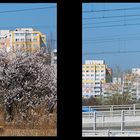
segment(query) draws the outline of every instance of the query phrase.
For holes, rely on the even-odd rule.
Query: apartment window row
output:
[[[33,45],[29,44],[28,45],[22,44],[17,44],[14,46],[19,47],[35,47],[36,48],[40,46],[36,44],[31,44]]]
[[[26,39],[20,38],[22,39],[16,38],[15,41],[17,42],[21,41],[22,42],[26,42],[24,41],[29,42],[33,42],[31,41],[36,42],[39,40],[35,39],[31,40],[33,39]]]
[[[94,70],[96,71],[92,70],[83,70],[83,72],[106,72],[103,70]]]
[[[82,76],[96,76],[93,74],[82,74]]]
[[[104,74],[83,74],[83,76],[101,76],[102,77],[106,75]]]
[[[94,68],[94,66],[82,66],[85,68]]]
[[[37,36],[39,34],[35,33],[15,33],[15,36],[26,36],[24,35],[31,36],[29,35]]]
[[[96,66],[96,68],[105,68],[105,66]]]
[[[82,75],[89,76],[95,76],[93,75],[98,76],[105,76],[105,74],[99,74],[89,73],[91,74],[87,73],[89,74],[84,74]]]
[[[96,81],[104,81],[106,79],[102,78],[95,78]]]
[[[93,80],[90,78],[81,78],[84,80]]]
[[[103,70],[95,70],[95,72],[106,72]]]
[[[94,66],[83,66],[83,68],[92,68],[96,67],[97,68],[105,68],[105,66],[100,66],[96,65]]]
[[[84,70],[81,72],[91,72],[95,73],[95,71],[93,70]]]
[[[15,36],[25,36],[25,33],[15,33]]]

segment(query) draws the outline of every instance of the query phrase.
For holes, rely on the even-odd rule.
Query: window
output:
[[[89,68],[89,66],[86,66],[86,68]]]
[[[37,48],[39,46],[36,44],[34,44],[33,47]]]
[[[15,39],[16,42],[20,41],[18,40],[20,39]]]
[[[26,35],[30,36],[31,34],[30,33],[26,33]]]
[[[31,39],[27,39],[27,42],[31,42]]]
[[[86,72],[89,72],[89,70],[86,70]]]
[[[24,42],[24,39],[22,37],[21,42]]]
[[[37,36],[37,33],[34,33],[33,36]]]
[[[37,39],[34,38],[33,41],[36,42],[37,42]]]
[[[26,34],[24,33],[20,33],[21,36],[24,36]]]
[[[20,34],[19,33],[15,33],[15,36],[19,36]]]
[[[95,91],[95,93],[100,93],[100,91]]]

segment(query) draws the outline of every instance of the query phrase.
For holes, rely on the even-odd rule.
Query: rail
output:
[[[140,131],[123,131],[109,130],[83,130],[82,133],[83,138],[84,136],[88,137],[92,136],[92,137],[96,136],[97,138],[97,136],[108,137],[115,136],[113,137],[118,136],[140,136]]]
[[[119,110],[114,111],[104,111],[88,112],[83,112],[82,115],[82,129],[84,130],[89,129],[93,130],[102,129],[118,129],[122,131],[126,129],[130,129],[140,128],[140,110]]]
[[[93,110],[102,111],[107,111],[112,110],[110,111],[117,110],[133,110],[140,109],[140,104],[132,104],[130,105],[108,105],[94,106],[82,106],[82,108],[88,108],[89,111],[95,111]]]

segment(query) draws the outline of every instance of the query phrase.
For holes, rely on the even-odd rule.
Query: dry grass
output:
[[[0,136],[56,136],[57,134],[56,129],[50,129],[46,130],[42,129],[12,129],[4,128],[2,132],[1,131]]]
[[[17,122],[14,121],[9,123],[5,123],[3,120],[2,113],[0,115],[0,126],[4,126],[4,128],[0,129],[0,136],[57,136],[57,117],[56,113],[53,113],[48,120],[45,116],[44,118],[43,116],[39,118],[37,118],[33,120],[30,123],[24,122],[21,123]]]

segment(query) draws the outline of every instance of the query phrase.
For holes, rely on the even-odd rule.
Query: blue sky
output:
[[[89,3],[81,5],[83,6],[82,10],[84,11],[101,10],[113,9],[128,8],[133,8],[135,7],[139,8],[139,9],[135,10],[130,10],[112,11],[106,12],[108,11],[96,12],[87,12],[89,13],[83,12],[82,15],[82,25],[83,23],[82,32],[82,47],[83,53],[89,52],[93,52],[95,53],[99,52],[126,51],[140,51],[140,9],[140,3]],[[115,68],[117,64],[122,70],[126,70],[130,69],[134,67],[140,67],[140,52],[138,53],[133,53],[111,54],[102,54],[82,55],[82,63],[84,63],[85,59],[104,59],[107,64],[111,67]],[[113,16],[122,16],[124,17],[114,18],[100,18],[98,19],[95,17],[104,17]],[[121,25],[123,26],[107,27],[98,27],[101,26],[111,26],[114,25]],[[139,24],[137,25],[125,26],[127,25],[125,24]],[[139,16],[126,16],[128,15],[139,15]],[[86,18],[95,18],[97,19],[84,19]],[[87,28],[87,27],[91,27],[92,28]]]
[[[52,34],[54,40],[57,40],[57,8],[57,4],[53,3],[0,3],[0,30],[7,29],[14,30],[16,26],[17,27],[31,27],[35,26],[35,29],[40,31],[48,36],[48,35]],[[55,8],[42,9],[36,10],[12,12],[2,13],[4,11],[8,11],[24,9],[38,8],[42,8],[40,7],[53,7]],[[55,43],[55,48],[57,44],[56,43],[57,41]]]

